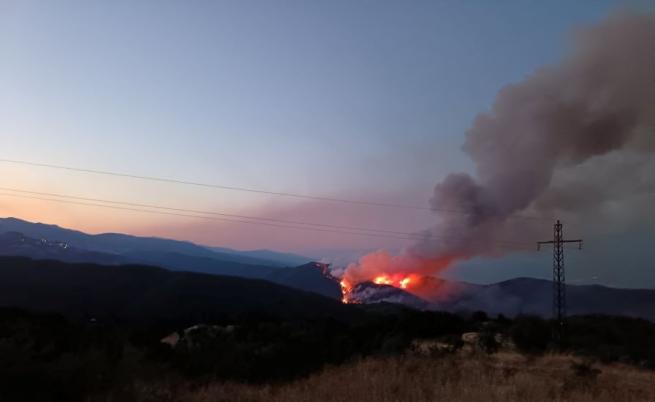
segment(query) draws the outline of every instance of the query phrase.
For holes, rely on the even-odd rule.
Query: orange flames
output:
[[[425,296],[426,292],[430,295],[436,291],[431,288],[428,292],[425,284],[435,282],[433,276],[447,267],[452,260],[448,258],[436,259],[424,259],[405,254],[394,256],[385,251],[378,251],[364,256],[356,263],[350,264],[346,269],[340,282],[343,298],[342,303],[353,303],[352,292],[357,283],[372,282],[376,284],[393,286],[407,291],[418,296]]]
[[[407,289],[412,282],[412,276],[416,276],[414,274],[406,275],[391,275],[383,274],[375,277],[372,281],[376,284],[383,285],[388,285],[396,287],[403,289]]]
[[[392,275],[388,274],[380,274],[372,279],[371,282],[380,285],[388,285],[407,290],[411,292],[411,286],[416,283],[420,282],[420,275],[412,274],[399,275],[399,274]],[[351,295],[354,287],[354,284],[343,278],[340,283],[342,294],[342,302],[346,304],[355,303],[357,302],[352,299]]]
[[[342,295],[342,303],[347,304],[351,303],[350,295],[352,291],[352,285],[344,279],[340,280],[340,284]]]
[[[387,285],[392,286],[406,290],[410,290],[412,284],[416,283],[420,280],[420,276],[415,274],[403,275],[395,275],[381,274],[370,280],[374,283],[380,285]],[[354,285],[346,279],[341,279],[340,284],[342,295],[342,302],[346,304],[357,302],[351,299],[351,295]]]

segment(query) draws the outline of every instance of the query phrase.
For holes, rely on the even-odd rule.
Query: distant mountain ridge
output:
[[[299,255],[263,250],[246,251],[242,252],[225,248],[210,248],[187,242],[156,238],[147,238],[113,233],[93,235],[52,225],[28,222],[13,218],[0,219],[0,255],[9,256],[21,256],[36,259],[45,259],[81,263],[92,263],[106,265],[143,264],[178,271],[184,271],[262,279],[294,288],[317,293],[337,300],[341,298],[340,286],[332,279],[326,281],[327,266],[319,263],[308,263],[308,259]],[[294,261],[300,261],[303,265],[298,264],[290,265]]]
[[[140,237],[115,233],[106,233],[93,235],[70,229],[62,228],[56,225],[29,222],[14,218],[1,218],[0,223],[0,232],[19,232],[26,236],[38,239],[46,239],[50,241],[64,242],[74,247],[86,250],[114,254],[119,254],[136,249],[143,250],[163,250],[176,252],[191,255],[212,257],[212,252],[207,248],[188,242],[151,237]]]
[[[228,249],[216,250],[189,242],[151,237],[141,237],[115,233],[92,235],[58,226],[39,223],[33,223],[14,218],[0,218],[0,234],[17,233],[29,240],[34,247],[20,247],[9,237],[0,237],[0,255],[18,255],[42,259],[54,259],[71,262],[84,262],[104,264],[114,264],[137,263],[155,265],[170,269],[226,275],[262,278],[287,265],[280,262],[280,258],[302,259],[302,257],[265,250],[250,252],[240,252]],[[36,247],[38,242],[45,244],[65,244],[68,249],[67,253],[55,248]],[[259,258],[267,255],[275,259]]]
[[[550,318],[552,314],[552,282],[547,280],[530,278],[517,278],[489,285],[478,285],[466,284],[457,297],[439,307],[446,307],[451,311],[464,310],[472,311],[483,310],[492,314],[504,314],[510,316],[525,314],[534,314]],[[567,285],[567,312],[572,315],[597,314],[620,315],[644,318],[655,322],[655,289],[630,289],[614,288],[597,285]]]
[[[216,252],[223,253],[260,260],[273,262],[277,263],[281,266],[297,266],[309,263],[313,261],[311,258],[296,254],[280,252],[265,249],[247,250],[238,250],[222,247],[210,247],[211,250]]]
[[[548,317],[552,316],[552,281],[530,278],[517,278],[489,285],[481,285],[459,282],[453,282],[431,277],[421,288],[411,291],[427,304],[421,307],[413,300],[406,301],[394,294],[395,300],[384,296],[390,290],[382,291],[368,287],[368,292],[357,296],[357,301],[367,303],[382,301],[401,303],[410,307],[457,312],[466,312],[483,311],[493,315],[502,314],[510,317],[528,314]],[[655,289],[624,289],[593,285],[567,285],[567,312],[572,315],[604,314],[609,315],[619,315],[644,318],[655,322]]]
[[[43,238],[39,239],[35,239],[16,232],[0,233],[0,255],[9,256],[23,256],[38,259],[52,259],[67,262],[95,262],[110,265],[114,265],[128,263],[127,259],[119,255],[84,250],[71,246],[65,242],[48,240]]]

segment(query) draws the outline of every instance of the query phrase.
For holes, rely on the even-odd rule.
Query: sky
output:
[[[0,158],[306,195],[426,207],[434,185],[452,171],[472,172],[473,164],[460,147],[475,115],[488,110],[501,87],[522,79],[541,66],[557,63],[566,51],[572,31],[594,23],[627,4],[614,1],[466,1],[139,1],[1,1],[0,11]],[[16,197],[13,189],[269,218],[412,232],[429,225],[432,213],[424,209],[376,207],[130,179],[0,162],[0,215],[56,224],[95,233],[109,231],[192,240],[204,244],[244,249],[267,248],[316,255],[332,250],[399,249],[408,242],[392,236],[375,236],[293,229],[96,207]],[[467,278],[480,277],[474,261]]]

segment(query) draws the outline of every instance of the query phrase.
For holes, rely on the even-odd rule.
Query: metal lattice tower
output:
[[[553,244],[553,318],[556,320],[553,334],[555,339],[558,343],[562,341],[564,334],[566,322],[566,291],[564,261],[564,243],[578,243],[579,249],[582,248],[582,239],[570,240],[564,240],[561,222],[558,219],[554,225],[553,234],[553,240],[549,241],[541,241],[536,244],[538,250],[545,244]]]

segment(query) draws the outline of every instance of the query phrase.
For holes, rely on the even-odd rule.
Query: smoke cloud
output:
[[[542,68],[519,83],[508,85],[499,92],[490,111],[477,116],[466,134],[464,150],[475,161],[476,177],[463,173],[453,173],[436,185],[430,204],[437,216],[437,224],[420,234],[421,240],[407,250],[399,261],[423,261],[415,265],[422,273],[433,274],[444,268],[444,262],[484,255],[496,255],[504,251],[498,245],[505,239],[520,241],[536,231],[536,225],[544,226],[544,221],[536,222],[517,218],[521,213],[549,217],[564,210],[582,215],[597,211],[601,204],[624,198],[631,194],[652,192],[655,188],[652,155],[655,150],[655,14],[617,14],[596,25],[577,32],[570,54],[560,64]],[[351,266],[350,270],[362,270],[370,261],[363,260],[361,264]]]

